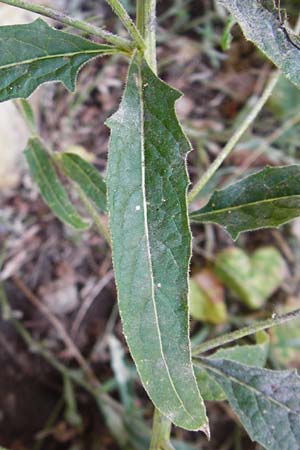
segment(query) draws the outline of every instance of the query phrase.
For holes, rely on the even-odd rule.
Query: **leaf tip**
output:
[[[206,436],[208,440],[209,442],[211,438],[211,436],[209,424],[208,420],[200,429],[199,431],[203,432]]]

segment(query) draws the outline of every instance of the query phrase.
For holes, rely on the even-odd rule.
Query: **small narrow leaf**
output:
[[[246,38],[255,44],[278,68],[282,70],[283,74],[298,87],[300,87],[300,44],[293,32],[280,23],[277,11],[270,11],[262,6],[262,0],[253,0],[249,1],[241,0],[219,0],[220,3],[225,6],[239,24]]]
[[[40,18],[35,21],[29,24],[0,27],[0,41],[1,45],[0,62],[0,102],[15,98],[27,98],[40,84],[51,81],[61,81],[72,92],[75,88],[76,76],[80,67],[95,56],[114,53],[116,48],[106,45],[100,45],[75,35],[53,29]]]
[[[60,164],[65,175],[78,184],[85,193],[95,204],[101,211],[106,212],[106,184],[99,172],[95,167],[74,153],[62,153],[55,156]]]
[[[213,376],[223,389],[231,406],[238,416],[253,441],[257,441],[268,450],[299,450],[300,434],[300,378],[295,370],[291,371],[276,371],[248,366],[232,361],[221,359],[203,359],[200,364]]]
[[[56,173],[55,168],[42,142],[37,138],[31,138],[28,143],[25,151],[25,155],[28,163],[31,175],[38,186],[41,194],[44,200],[55,215],[63,222],[78,230],[84,230],[90,225],[80,217],[72,205],[67,194]]]
[[[215,223],[223,226],[233,239],[237,239],[241,232],[254,230],[262,228],[277,227],[299,216],[300,214],[300,165],[292,165],[281,167],[268,167],[245,178],[238,182],[231,185],[224,189],[215,192],[206,206],[190,215],[192,221],[201,223],[208,222]]]
[[[130,67],[126,89],[119,110],[108,122],[112,132],[109,154],[107,181],[111,231],[113,243],[113,256],[120,308],[125,336],[145,388],[157,408],[174,423],[183,428],[194,430],[201,428],[207,432],[207,421],[204,404],[200,395],[192,367],[189,337],[188,304],[187,300],[188,288],[187,276],[191,250],[191,236],[188,223],[186,194],[188,182],[186,167],[186,154],[191,148],[178,123],[174,109],[174,103],[181,95],[156,77],[145,62],[140,63],[136,55]]]

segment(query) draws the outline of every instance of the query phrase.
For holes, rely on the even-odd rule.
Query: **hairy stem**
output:
[[[61,12],[45,6],[39,5],[34,4],[26,1],[20,0],[0,0],[0,2],[8,5],[16,7],[36,13],[55,20],[66,25],[71,27],[76,28],[87,33],[91,35],[96,36],[101,38],[107,42],[113,44],[121,50],[125,50],[127,52],[132,50],[132,43],[126,39],[119,36],[113,34],[99,27],[93,25],[81,20],[70,17]]]
[[[156,409],[155,409],[153,421],[153,427],[151,441],[150,446],[150,450],[174,450],[174,448],[170,442],[171,422]]]
[[[215,338],[194,347],[192,353],[194,357],[208,351],[216,348],[225,344],[229,343],[258,332],[289,321],[300,317],[300,308],[291,312],[281,315],[275,315],[268,319],[264,321],[260,321],[235,331]]]
[[[106,1],[121,21],[135,42],[136,46],[141,50],[144,50],[145,46],[145,44],[143,38],[140,33],[138,29],[119,0],[106,0]]]
[[[221,165],[227,157],[234,149],[236,145],[243,135],[254,121],[260,112],[272,93],[280,77],[280,72],[276,71],[270,78],[266,86],[264,91],[250,112],[246,117],[239,127],[222,150],[218,156],[203,175],[190,192],[188,198],[190,204],[194,199],[202,190],[210,180],[217,170]]]
[[[145,45],[145,57],[148,63],[152,69],[155,73],[157,72],[156,49],[156,0],[137,0],[137,17],[136,22],[139,30],[144,39]]]
[[[97,210],[92,203],[85,194],[82,189],[78,186],[76,186],[76,189],[79,195],[82,202],[89,213],[94,222],[97,227],[99,232],[109,245],[110,247],[111,245],[111,240],[109,232],[107,228],[102,221],[99,214]]]

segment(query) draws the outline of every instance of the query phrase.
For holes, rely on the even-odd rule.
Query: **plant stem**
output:
[[[137,18],[136,20],[137,26],[144,40],[146,46],[145,51],[145,58],[152,69],[157,74],[156,48],[156,0],[137,0]]]
[[[153,421],[153,427],[151,441],[150,446],[150,450],[174,450],[174,448],[170,442],[171,422],[156,409],[155,409]]]
[[[217,157],[193,188],[190,192],[188,198],[190,204],[199,193],[206,185],[227,157],[232,151],[235,147],[238,142],[246,131],[256,118],[269,98],[273,91],[280,77],[280,73],[281,72],[277,71],[272,74],[266,86],[264,91],[248,115],[244,120]]]
[[[248,326],[230,333],[217,337],[194,347],[192,353],[194,357],[207,351],[215,349],[215,348],[234,341],[255,333],[289,321],[300,317],[300,308],[291,312],[281,315],[275,315],[268,319],[264,321],[260,321]]]
[[[115,13],[119,18],[131,36],[135,42],[138,49],[143,50],[145,49],[145,43],[138,29],[119,0],[106,0],[106,1],[110,6]]]
[[[110,247],[111,245],[111,240],[109,232],[105,225],[102,222],[98,212],[95,208],[91,201],[88,198],[83,191],[79,186],[76,186],[76,190],[78,193],[82,202],[92,218],[100,233],[104,238],[109,245]]]
[[[59,11],[41,5],[37,5],[32,3],[20,0],[0,0],[0,2],[11,6],[16,7],[23,9],[48,17],[71,27],[76,28],[89,34],[95,36],[99,37],[108,42],[114,45],[120,49],[128,52],[132,50],[132,43],[126,39],[119,36],[113,34],[101,28],[84,21],[78,19],[72,18]]]

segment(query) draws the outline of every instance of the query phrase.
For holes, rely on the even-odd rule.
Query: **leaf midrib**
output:
[[[60,199],[58,195],[56,192],[52,187],[52,185],[49,181],[37,154],[36,151],[34,144],[32,144],[32,155],[35,160],[37,166],[43,176],[46,185],[53,196],[57,201],[58,205],[59,204],[61,209],[71,221],[76,220],[76,216],[71,211],[67,210],[68,205],[64,205],[61,198]],[[84,224],[83,220],[82,223]]]
[[[98,193],[99,196],[105,197],[105,194],[97,184],[92,177],[93,174],[92,173],[90,177],[89,175],[80,165],[70,157],[66,155],[63,155],[63,159],[65,156],[69,160],[69,164],[75,166],[75,167],[82,175],[94,188]]]
[[[59,58],[69,58],[80,55],[95,55],[103,53],[109,54],[115,52],[115,49],[111,48],[106,48],[108,49],[102,49],[88,50],[73,52],[63,53],[59,54],[42,56],[22,61],[20,61],[3,65],[0,65],[0,70],[2,70],[13,67],[29,64],[46,60],[54,59]]]
[[[155,285],[154,280],[151,251],[150,244],[149,231],[147,215],[146,181],[145,168],[145,151],[144,118],[144,96],[142,87],[143,83],[143,79],[141,63],[138,64],[139,79],[138,86],[140,102],[141,122],[141,142],[142,156],[141,160],[142,172],[142,191],[144,215],[144,220],[146,243],[151,279],[151,297],[153,305],[156,326],[158,335],[160,350],[163,362],[165,366],[168,378],[169,378],[170,384],[179,402],[186,413],[195,421],[196,419],[186,408],[184,403],[176,389],[168,365],[164,352],[161,332],[158,317],[159,317],[157,309],[154,285]]]
[[[297,415],[299,414],[291,409],[286,405],[275,399],[271,397],[268,397],[265,393],[246,383],[231,375],[229,375],[221,371],[221,370],[211,366],[207,364],[201,360],[201,362],[196,361],[194,362],[197,366],[204,367],[208,370],[209,370],[216,373],[222,377],[227,378],[234,383],[238,384],[251,391],[257,396],[260,396],[274,404],[282,408],[287,410],[290,413]]]
[[[191,219],[195,219],[198,217],[208,215],[216,215],[224,213],[231,211],[231,212],[240,209],[247,207],[255,206],[258,204],[263,204],[291,198],[300,197],[300,194],[293,194],[291,195],[287,195],[279,197],[275,197],[270,199],[266,199],[253,202],[245,203],[238,205],[230,207],[223,208],[210,211],[202,212],[201,211],[192,213],[191,212],[190,217]]]

